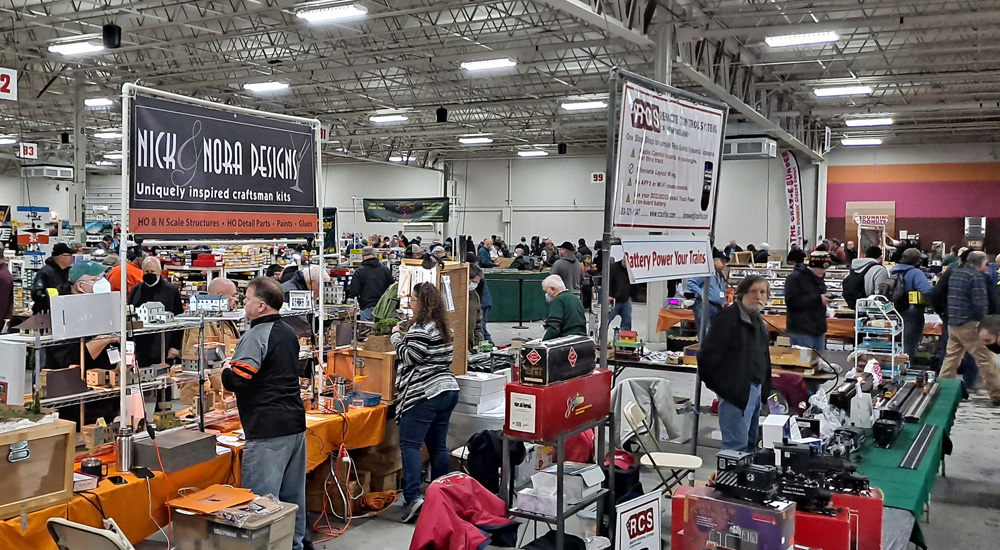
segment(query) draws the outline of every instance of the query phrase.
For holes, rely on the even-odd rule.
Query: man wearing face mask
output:
[[[235,321],[227,320],[205,322],[204,328],[204,342],[215,342],[223,344],[225,349],[229,349],[229,343],[239,341],[240,333]],[[231,280],[224,278],[215,278],[209,283],[207,291],[208,295],[216,295],[227,299],[227,311],[233,311],[239,307],[238,290],[236,284]],[[199,329],[187,329],[184,333],[181,357],[185,360],[198,360],[194,347],[199,341]],[[217,317],[219,313],[213,313],[205,316]]]
[[[734,304],[723,309],[716,317],[698,353],[698,370],[702,381],[720,397],[719,422],[722,435],[722,449],[754,453],[758,439],[758,420],[762,402],[770,393],[771,366],[768,331],[761,314],[768,297],[768,281],[759,275],[752,275],[743,279],[737,287]]]
[[[560,275],[550,275],[543,280],[542,284],[548,304],[548,316],[543,324],[546,329],[542,340],[549,340],[569,335],[586,335],[587,326],[585,313],[580,299],[567,289]]]
[[[178,287],[161,277],[162,267],[158,258],[151,256],[143,260],[142,264],[143,276],[143,283],[134,287],[129,298],[129,304],[136,308],[148,302],[160,302],[166,310],[177,315],[183,313],[183,304]],[[161,363],[161,341],[165,341],[166,349],[165,360],[179,359],[184,332],[181,330],[166,333],[165,338],[158,334],[136,337],[136,358],[140,367],[144,367]]]
[[[469,351],[476,350],[483,338],[483,333],[482,329],[483,321],[480,298],[477,289],[482,279],[482,270],[476,264],[469,264],[469,295],[467,327]]]

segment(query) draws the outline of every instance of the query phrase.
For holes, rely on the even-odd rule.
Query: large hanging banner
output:
[[[789,232],[788,241],[789,249],[796,247],[801,248],[803,244],[802,204],[800,175],[797,161],[792,153],[786,151],[780,154],[785,171],[785,188],[786,200],[789,211]]]
[[[278,237],[318,233],[319,227],[317,201],[316,135],[312,125],[243,113],[140,95],[132,100],[128,119],[129,135],[128,154],[124,161],[129,164],[129,232],[146,236],[167,236],[228,237],[245,234],[261,237]]]
[[[323,214],[322,226],[323,232],[323,255],[333,255],[337,254],[339,240],[337,232],[336,220],[337,208],[333,207],[323,207]]]
[[[624,86],[624,101],[619,133],[616,178],[616,199],[613,222],[615,228],[662,229],[690,230],[706,235],[712,227],[721,153],[725,114],[722,110],[668,94],[655,92],[627,81]]]
[[[366,222],[447,222],[449,218],[449,198],[423,199],[366,199],[362,202]]]

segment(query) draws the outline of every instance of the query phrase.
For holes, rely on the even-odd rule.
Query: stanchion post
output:
[[[527,329],[528,327],[524,325],[523,320],[523,302],[524,298],[523,295],[524,277],[518,279],[518,325],[511,328],[518,329]]]

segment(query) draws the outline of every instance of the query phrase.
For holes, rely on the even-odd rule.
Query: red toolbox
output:
[[[514,382],[506,384],[505,408],[506,420],[504,430],[507,435],[529,441],[539,442],[553,440],[557,435],[569,432],[578,427],[598,420],[610,414],[610,402],[612,371],[599,369],[589,374],[547,386],[531,385]]]

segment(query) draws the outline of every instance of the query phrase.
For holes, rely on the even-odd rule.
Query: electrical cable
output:
[[[172,548],[170,542],[170,537],[158,523],[153,515],[152,506],[151,485],[150,478],[146,478],[147,485],[148,505],[148,512],[150,518],[156,526],[160,533],[163,534],[166,539],[167,550],[170,550]],[[169,519],[168,522],[169,525]]]
[[[80,491],[76,493],[82,497],[85,500],[97,509],[101,515],[103,519],[108,519],[105,513],[102,502],[99,495],[90,491]],[[90,495],[94,496],[97,500],[96,504],[84,495]]]

